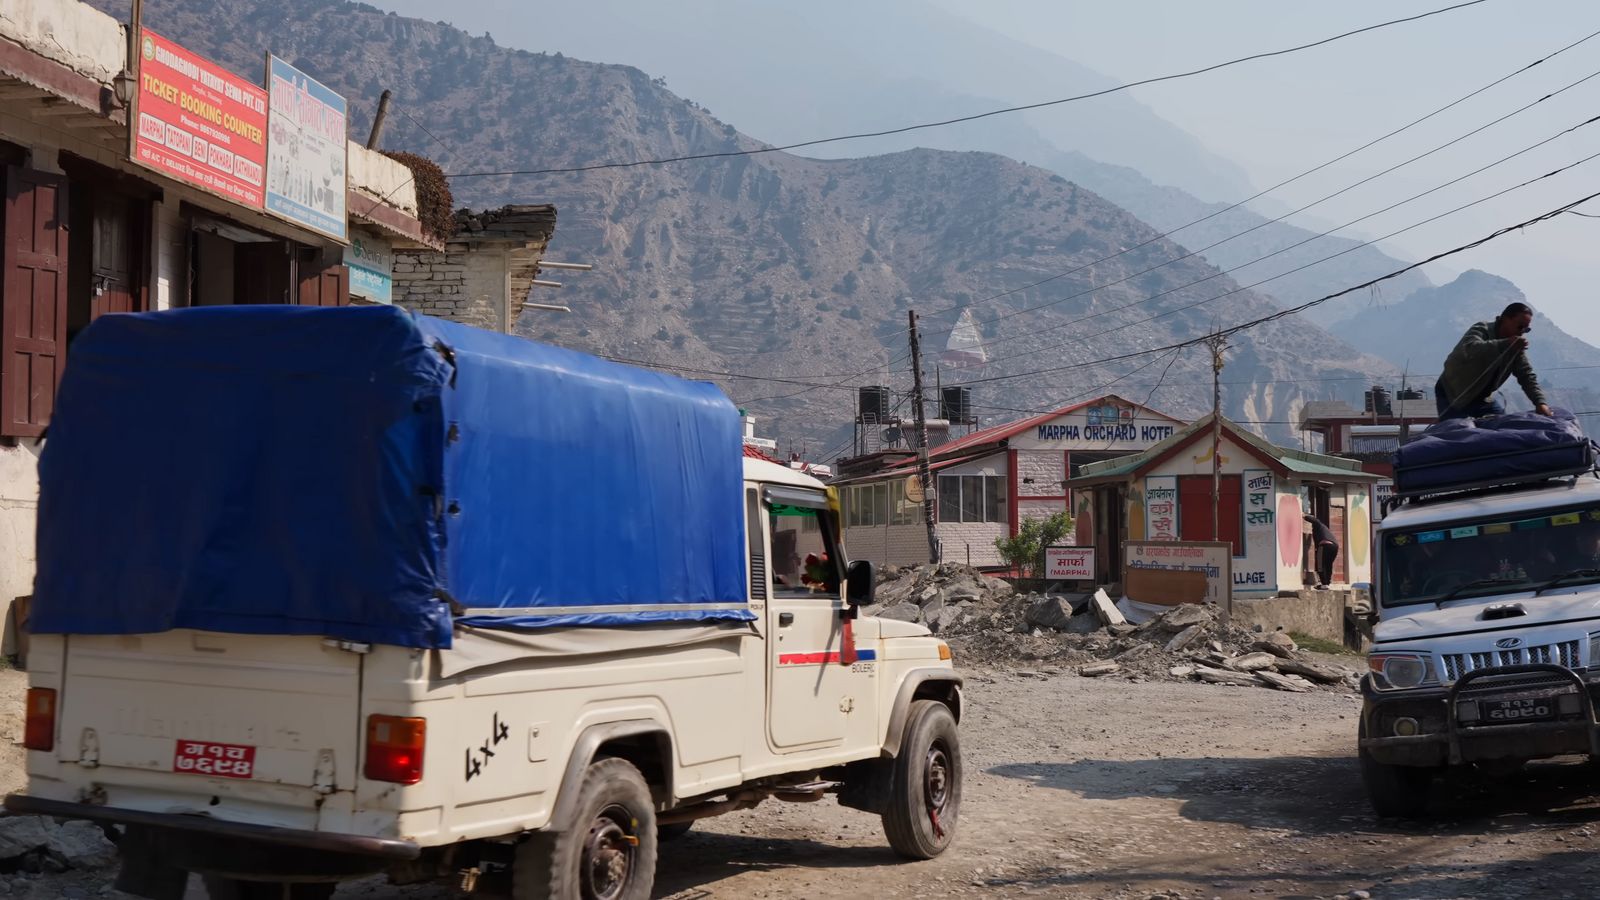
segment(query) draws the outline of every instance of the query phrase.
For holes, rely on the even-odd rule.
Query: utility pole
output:
[[[924,407],[921,355],[917,324],[917,314],[911,309],[908,313],[910,347],[913,371],[913,415],[918,434],[918,472],[923,494],[923,508],[931,564],[937,564],[942,560],[935,526],[934,507],[935,497],[929,460],[928,437]]]
[[[1212,354],[1213,384],[1212,473],[1213,477],[1212,498],[1213,540],[1220,541],[1220,505],[1221,465],[1220,452],[1222,432],[1222,423],[1220,399],[1220,375],[1224,366],[1224,352],[1227,346],[1226,337],[1220,331],[1210,337],[1206,342]],[[1223,585],[1223,598],[1222,620],[1225,624],[1231,621],[1232,605],[1232,594],[1231,585]]]

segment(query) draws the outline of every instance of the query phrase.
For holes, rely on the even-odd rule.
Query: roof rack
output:
[[[1475,496],[1482,496],[1519,491],[1540,483],[1567,480],[1575,486],[1578,479],[1587,474],[1600,474],[1600,470],[1590,467],[1565,471],[1540,473],[1516,478],[1505,478],[1450,486],[1445,488],[1401,494],[1397,493],[1385,498],[1382,505],[1381,514],[1386,517],[1390,512],[1404,504],[1416,505]]]

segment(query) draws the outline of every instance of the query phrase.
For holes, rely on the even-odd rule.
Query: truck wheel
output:
[[[892,848],[902,856],[912,859],[930,859],[944,851],[953,840],[962,794],[962,763],[957,726],[949,707],[935,700],[917,700],[912,703],[900,749],[889,774],[888,805],[882,816],[885,833]]]
[[[333,896],[338,885],[331,883],[288,883],[247,881],[219,876],[206,875],[202,879],[209,900],[327,900]]]
[[[690,832],[693,826],[693,821],[689,821],[657,826],[658,842],[666,842],[676,840],[685,836]]]
[[[653,802],[649,788],[638,769],[624,759],[606,758],[590,764],[580,785],[576,815],[569,831],[536,833],[517,847],[513,868],[513,900],[648,900],[653,886],[657,852],[657,835]]]
[[[1425,814],[1432,787],[1434,772],[1433,768],[1401,766],[1380,763],[1363,748],[1358,754],[1362,780],[1374,812],[1381,818],[1420,818]],[[1365,737],[1366,731],[1364,722],[1357,731],[1361,737]]]

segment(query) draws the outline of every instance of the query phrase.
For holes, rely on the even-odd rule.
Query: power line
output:
[[[979,345],[987,348],[1005,342],[1077,325],[1089,320],[1144,304],[1176,292],[1250,267],[1321,239],[1456,184],[1548,144],[1600,119],[1595,116],[1465,174],[1367,214],[1245,262],[1127,304],[1042,329],[997,338]],[[1204,252],[1314,206],[1457,143],[1586,81],[1600,76],[1600,69],[1587,76],[1468,133],[1275,219],[1260,223],[1243,232],[1110,282],[1094,286],[1074,294],[1000,316],[991,322],[1058,305],[1131,280]],[[1381,238],[1366,241],[1335,254],[1257,282],[1252,287],[1277,280],[1338,256],[1379,243],[1402,232],[1396,232]]]
[[[1503,227],[1477,240],[1463,244],[1356,285],[1323,296],[1314,300],[1233,326],[1217,330],[1217,334],[1228,336],[1283,318],[1294,315],[1347,294],[1366,289],[1432,263],[1484,245],[1514,231],[1520,230],[1563,214],[1570,209],[1600,197],[1600,192],[1595,192],[1550,211],[1515,224]],[[968,385],[1032,377],[1072,369],[1135,358],[1199,344],[1211,339],[1211,334],[1175,343],[1119,355],[1095,361],[969,381],[960,384]],[[1034,412],[1045,412],[1058,407],[1054,406]]]
[[[1095,338],[1187,311],[1230,296],[1250,290],[1278,279],[1312,267],[1370,245],[1378,243],[1455,214],[1464,210],[1495,199],[1586,163],[1600,156],[1598,152],[1565,166],[1415,223],[1382,236],[1287,271],[1247,285],[1240,286],[1212,297],[1152,315],[1148,317],[1100,331],[1090,335],[1047,347],[998,358],[994,361],[1034,355],[1045,350],[1058,349],[1075,344],[1085,343]],[[1035,335],[1055,330],[1145,303],[1152,297],[1109,310],[1089,315],[1080,319],[1036,331]],[[1162,292],[1155,296],[1163,296],[1220,276],[1227,272],[1219,272],[1192,283]],[[973,384],[1010,378],[1015,376],[994,376],[989,378],[960,383]],[[1424,195],[1420,194],[1362,218],[1379,214]],[[1313,301],[1313,306],[1350,292],[1348,290]],[[1426,192],[1430,193],[1477,173],[1473,172]],[[1393,276],[1386,276],[1362,286],[1369,286]],[[1598,116],[1573,128],[1600,120]],[[1407,271],[1421,264],[1415,264],[1399,271]],[[1361,221],[1357,219],[1341,227]]]
[[[972,301],[927,313],[931,317],[960,311],[1046,284],[1139,249],[1231,211],[1359,153],[1428,120],[1600,35],[1600,31],[1595,31],[1539,58],[1428,113],[1357,147],[1254,194],[1185,224],[1153,236],[1138,244],[1101,257],[1074,268],[1019,287],[1000,292]],[[930,330],[931,335],[945,332]],[[904,331],[886,336],[894,337]],[[1282,221],[1283,216],[1271,222]]]
[[[1001,115],[1045,108],[1108,95],[1147,85],[1204,74],[1244,63],[1303,51],[1364,33],[1440,15],[1480,4],[1488,0],[1468,0],[1464,2],[1407,17],[1394,19],[1291,47],[1244,56],[1196,69],[1138,80],[1083,94],[1034,103],[1003,108],[970,115],[894,128],[750,149],[711,152],[678,156],[545,169],[458,173],[449,177],[457,178],[567,174],[609,169],[621,169],[689,161],[746,156],[787,151],[837,142],[890,136],[974,121]]]

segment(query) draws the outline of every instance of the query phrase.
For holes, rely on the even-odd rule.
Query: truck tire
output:
[[[202,879],[208,897],[212,900],[327,900],[333,896],[338,885],[331,883],[292,883],[247,881],[220,876],[206,875]]]
[[[1426,813],[1435,770],[1431,768],[1390,765],[1380,762],[1364,749],[1360,749],[1358,755],[1362,780],[1372,809],[1381,818],[1420,818]],[[1357,732],[1361,738],[1367,735],[1364,721]]]
[[[882,816],[885,833],[892,848],[901,856],[911,859],[931,859],[944,851],[953,840],[962,794],[962,762],[957,725],[949,708],[938,700],[915,700],[910,707],[900,750],[889,773],[888,804]]]
[[[572,828],[558,832],[537,832],[517,847],[513,867],[513,900],[648,900],[653,886],[657,853],[657,831],[651,792],[639,770],[625,759],[608,758],[595,761],[587,768],[580,787]]]

